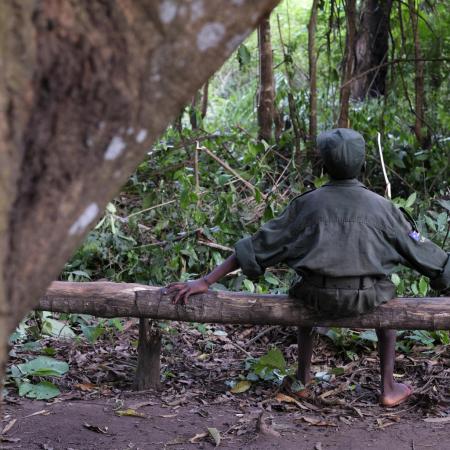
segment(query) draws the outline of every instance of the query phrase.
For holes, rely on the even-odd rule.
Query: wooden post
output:
[[[160,364],[161,342],[161,334],[159,329],[153,326],[154,322],[145,318],[141,318],[139,324],[139,336],[137,369],[134,384],[134,389],[140,391],[140,390],[157,389],[160,387]]]

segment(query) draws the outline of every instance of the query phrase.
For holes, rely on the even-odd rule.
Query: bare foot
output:
[[[398,405],[404,402],[412,393],[412,389],[410,386],[400,383],[394,383],[393,387],[389,389],[385,389],[383,394],[379,398],[380,405],[388,407],[393,407]]]

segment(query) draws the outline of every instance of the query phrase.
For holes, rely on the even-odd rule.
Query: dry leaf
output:
[[[286,395],[282,393],[278,393],[275,398],[277,401],[287,403],[292,403],[296,404],[299,408],[306,410],[309,409],[305,406],[300,402],[294,398],[290,396]]]
[[[50,415],[50,411],[44,409],[39,411],[38,411],[23,417],[24,418],[26,418],[35,416],[40,415],[46,415],[44,416]]]
[[[5,434],[9,431],[10,431],[12,427],[13,427],[17,420],[16,418],[14,419],[13,419],[5,426],[0,434]]]
[[[119,416],[128,416],[133,417],[146,418],[146,415],[142,413],[140,413],[133,409],[129,408],[125,410],[120,410],[116,411],[116,414]]]
[[[103,434],[107,434],[108,428],[106,426],[102,428],[98,426],[92,425],[85,422],[83,425],[86,428],[92,431]]]
[[[234,394],[242,393],[248,390],[251,386],[252,385],[250,381],[246,380],[241,380],[243,381],[240,381],[232,388],[230,392]]]
[[[19,438],[14,438],[0,435],[0,442],[9,443],[19,443],[21,439]],[[4,448],[8,448],[10,447],[6,447]]]
[[[205,438],[209,436],[209,433],[205,432],[203,433],[199,433],[197,434],[188,441],[193,444],[194,444],[198,443]]]
[[[450,416],[446,416],[448,417],[429,418],[425,418],[424,421],[430,423],[445,423],[450,422]]]
[[[210,435],[213,439],[216,447],[220,445],[221,440],[221,436],[219,430],[218,432],[217,428],[208,428],[208,431]]]
[[[338,426],[334,423],[332,422],[329,422],[321,418],[315,417],[310,417],[304,416],[300,419],[314,426],[327,426],[334,427]]]
[[[94,384],[90,383],[81,383],[74,385],[74,389],[75,388],[84,392],[88,392],[93,390],[97,388],[98,387]]]

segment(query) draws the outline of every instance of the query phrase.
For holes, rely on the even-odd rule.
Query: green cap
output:
[[[335,179],[347,179],[356,178],[360,173],[365,160],[365,142],[363,137],[357,132],[351,129],[342,128],[338,128],[320,133],[317,139],[317,144],[325,167],[330,176]]]

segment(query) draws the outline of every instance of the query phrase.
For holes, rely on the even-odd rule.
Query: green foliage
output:
[[[248,360],[247,362],[246,369],[250,371],[247,376],[247,380],[252,381],[262,380],[263,381],[270,381],[280,383],[288,375],[292,372],[288,369],[286,361],[282,353],[278,348],[274,347],[269,350],[266,354],[255,360]]]
[[[44,377],[61,377],[70,369],[66,362],[57,360],[46,356],[40,356],[22,364],[12,365],[10,371],[10,376],[16,384],[19,390],[19,395],[34,399],[41,400],[49,399],[58,396],[60,393],[59,389],[52,383],[46,380],[42,380],[37,383],[30,381],[34,378],[40,379]]]

